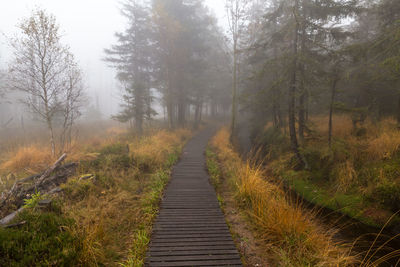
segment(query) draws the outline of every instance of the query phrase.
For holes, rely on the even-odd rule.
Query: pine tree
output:
[[[124,87],[122,112],[112,117],[122,122],[130,122],[134,121],[135,130],[140,135],[143,131],[143,124],[146,119],[150,119],[155,113],[151,106],[152,101],[151,88],[152,84],[153,64],[152,48],[153,42],[153,31],[150,16],[149,7],[142,3],[142,1],[130,0],[123,4],[121,12],[128,20],[128,26],[124,33],[115,33],[118,40],[118,44],[112,46],[111,49],[105,49],[107,57],[104,59],[117,69],[117,77]]]

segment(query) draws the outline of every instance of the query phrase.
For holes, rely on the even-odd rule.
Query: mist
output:
[[[23,18],[28,16],[34,8],[44,8],[56,17],[61,29],[63,40],[71,49],[83,71],[85,87],[88,97],[88,105],[95,107],[97,105],[101,106],[101,113],[105,119],[118,112],[121,95],[121,86],[117,80],[115,70],[107,66],[107,63],[102,60],[105,56],[104,49],[109,47],[116,42],[115,33],[123,31],[127,24],[127,20],[121,16],[121,8],[122,2],[118,0],[93,0],[83,1],[74,0],[68,1],[56,0],[23,0],[19,1],[8,1],[2,4],[5,8],[0,9],[0,69],[6,70],[12,57],[12,52],[7,40],[17,34],[17,27]],[[204,2],[218,18],[222,27],[226,26],[225,13],[225,5],[223,0],[214,1],[208,0]],[[24,108],[20,106],[16,112],[22,114]],[[7,120],[6,116],[2,116],[2,121]],[[9,105],[6,109],[11,109]]]
[[[0,12],[0,266],[339,266],[397,266],[400,260],[400,0],[178,0],[3,0]]]

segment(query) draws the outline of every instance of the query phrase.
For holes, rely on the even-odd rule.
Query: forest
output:
[[[343,266],[400,266],[400,0],[132,0],[114,1],[124,27],[116,30],[96,60],[107,67],[117,85],[118,104],[114,107],[111,97],[92,85],[94,80],[103,81],[100,73],[88,73],[78,48],[72,45],[62,19],[66,14],[53,13],[47,0],[34,0],[40,3],[24,15],[19,10],[14,34],[3,33],[0,26],[0,46],[6,53],[0,56],[0,266]],[[201,181],[213,189],[205,195],[205,188],[190,184]],[[219,210],[204,210],[200,207],[216,204]],[[223,223],[212,222],[222,210]],[[180,191],[173,188],[186,176]],[[85,31],[86,39],[82,43],[95,36]],[[111,16],[95,19],[115,21]],[[182,245],[169,245],[170,240]]]

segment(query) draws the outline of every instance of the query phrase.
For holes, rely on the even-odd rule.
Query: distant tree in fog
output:
[[[121,112],[113,117],[119,121],[124,122],[130,122],[132,127],[134,122],[135,129],[137,133],[141,134],[143,130],[143,124],[146,119],[150,119],[155,113],[151,106],[152,101],[151,88],[152,63],[151,50],[152,45],[151,36],[152,32],[149,12],[147,7],[138,3],[140,1],[129,0],[122,5],[121,13],[128,19],[129,23],[124,33],[115,33],[118,40],[118,44],[112,46],[111,49],[105,49],[106,56],[105,61],[109,62],[117,71],[117,77],[124,87],[122,108]]]
[[[239,47],[245,24],[246,20],[246,10],[249,4],[250,0],[226,0],[225,4],[226,4],[227,15],[229,26],[229,32],[232,43],[232,104],[231,127],[231,137],[235,133],[235,129],[237,108],[237,97],[238,75],[238,67]]]
[[[22,100],[30,110],[33,113],[39,118],[46,123],[49,133],[52,154],[56,155],[56,137],[55,124],[60,123],[62,127],[60,138],[60,153],[63,150],[67,135],[71,133],[70,129],[79,114],[80,103],[83,95],[82,76],[73,56],[70,52],[68,47],[61,43],[61,37],[58,25],[54,16],[48,14],[43,10],[38,9],[32,12],[29,18],[23,20],[19,27],[22,35],[11,39],[11,45],[13,49],[13,55],[14,59],[10,65],[9,71],[10,89],[14,90],[18,90],[26,93],[26,97]]]
[[[219,37],[221,33],[216,20],[209,12],[202,0],[187,0],[183,1],[167,0],[152,0],[153,19],[155,30],[155,43],[157,47],[155,51],[157,65],[156,74],[157,86],[163,97],[167,112],[169,128],[186,126],[191,110],[194,109],[194,126],[198,125],[201,120],[203,108],[210,104],[216,116],[219,96],[221,92],[225,92],[224,87],[225,75],[216,76],[214,72],[218,70],[218,74],[224,74],[220,71],[226,64],[224,46],[224,40]],[[216,59],[222,59],[219,63]]]
[[[5,94],[6,87],[5,86],[5,71],[2,69],[0,69],[0,105],[3,102]]]
[[[5,93],[5,88],[4,83],[5,83],[4,79],[5,75],[3,71],[4,70],[0,70],[0,103],[4,101],[3,100]]]
[[[151,87],[158,90],[161,94],[169,128],[185,127],[192,118],[196,128],[202,120],[202,113],[208,113],[215,117],[223,115],[229,109],[230,103],[226,101],[227,89],[231,83],[226,66],[230,60],[226,53],[224,40],[216,19],[212,16],[202,0],[155,0],[149,1],[127,0],[122,7],[122,15],[128,19],[127,29],[122,33],[117,33],[118,43],[105,51],[107,56],[105,60],[118,71],[117,77],[124,87],[122,111],[113,117],[122,122],[134,123],[137,132],[141,133],[143,122],[153,116]]]

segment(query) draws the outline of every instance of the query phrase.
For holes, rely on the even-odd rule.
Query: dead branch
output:
[[[35,184],[35,187],[41,186],[40,185],[53,171],[55,171],[64,160],[67,156],[67,154],[65,153],[49,168],[48,168],[38,180]]]

